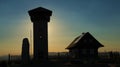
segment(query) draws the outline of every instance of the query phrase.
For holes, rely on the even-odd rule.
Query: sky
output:
[[[43,7],[53,11],[50,22],[48,24],[48,30],[49,52],[64,52],[69,51],[65,49],[77,36],[81,35],[82,32],[90,32],[100,43],[104,45],[104,47],[100,48],[99,51],[120,51],[120,29],[120,0],[0,0],[0,56],[5,55],[11,54],[14,55],[21,54],[21,52],[22,42],[23,38],[28,38],[30,43],[30,52],[32,55],[33,51],[33,44],[32,37],[33,39],[32,28],[32,23],[28,14],[28,11],[35,8],[39,7]]]

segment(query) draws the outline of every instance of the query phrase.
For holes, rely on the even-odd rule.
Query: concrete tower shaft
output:
[[[33,28],[34,42],[34,59],[37,60],[47,60],[48,56],[48,24],[47,24],[50,20],[50,16],[52,15],[52,11],[49,10],[41,7],[28,11],[29,14],[32,22],[33,22]]]

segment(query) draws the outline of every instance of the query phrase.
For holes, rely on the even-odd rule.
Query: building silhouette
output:
[[[99,42],[88,32],[84,33],[81,33],[83,34],[79,36],[73,40],[73,42],[65,49],[68,49],[70,54],[71,58],[80,59],[96,59],[98,56],[98,48],[103,47],[103,45]]]
[[[29,47],[29,43],[28,38],[24,38],[23,40],[22,47],[22,51],[21,58],[23,63],[28,63],[30,60]]]
[[[50,16],[52,15],[52,11],[49,10],[41,7],[39,7],[34,9],[33,9],[29,11],[28,12],[32,22],[33,22],[33,33],[34,47],[34,54],[33,57],[34,55],[34,60],[47,60],[48,56],[48,23],[50,20]]]

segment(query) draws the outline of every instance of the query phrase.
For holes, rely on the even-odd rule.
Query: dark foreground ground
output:
[[[84,64],[78,63],[64,62],[58,61],[49,61],[45,62],[36,62],[38,63],[34,62],[36,63],[22,64],[12,64],[6,67],[120,67],[120,65],[113,64],[99,63],[88,63]]]
[[[20,65],[15,65],[9,67],[111,67],[107,64],[72,64],[68,63],[64,64],[64,63],[50,62],[45,62],[47,63],[40,63],[28,64],[24,65],[26,64],[22,65],[24,64]]]
[[[71,63],[71,61],[59,60],[48,60],[50,61],[46,61],[42,62],[44,61],[40,62],[34,62],[36,61],[32,62],[34,61],[27,63],[21,63],[21,61],[15,61],[10,63],[6,62],[5,61],[0,63],[0,67],[120,67],[120,64],[118,63],[112,63],[108,62],[110,63],[106,62],[108,63],[104,62],[96,62],[92,63],[94,62],[90,63],[82,63],[77,61],[76,63],[76,61],[72,61]]]

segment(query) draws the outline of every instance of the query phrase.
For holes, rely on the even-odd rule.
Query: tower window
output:
[[[39,37],[42,38],[42,36]]]

